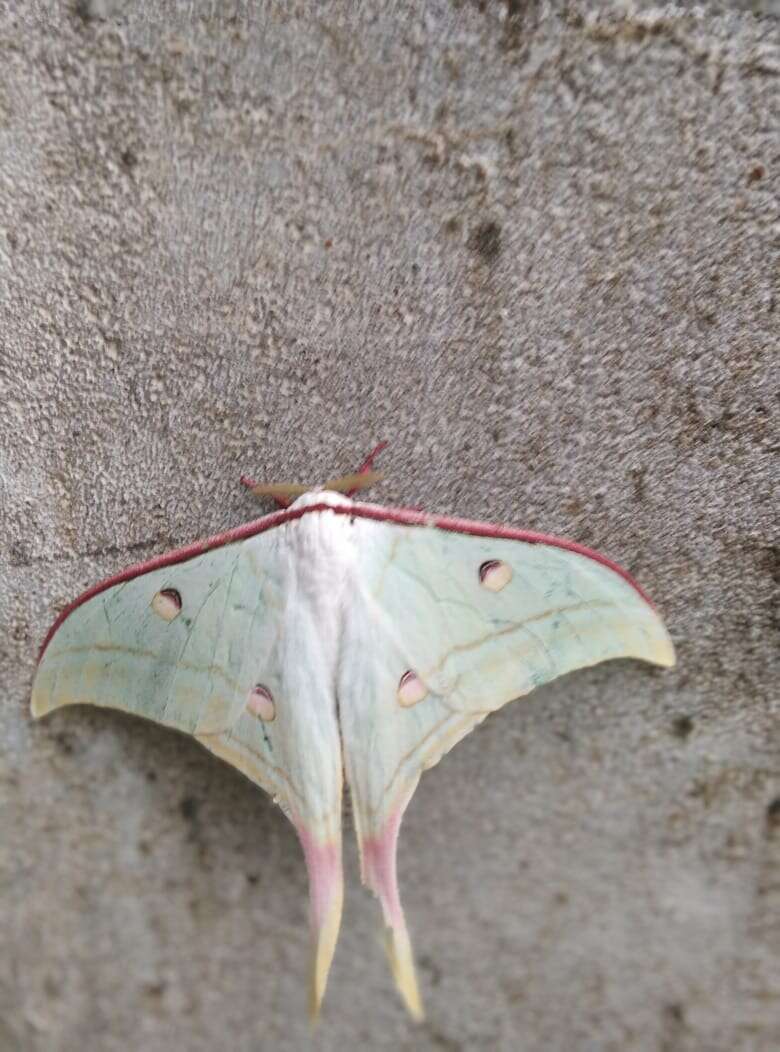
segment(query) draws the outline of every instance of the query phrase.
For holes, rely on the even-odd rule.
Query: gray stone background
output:
[[[729,1052],[780,1048],[780,785],[776,646],[778,558],[771,488],[776,483],[778,302],[780,34],[769,3],[726,10],[700,6],[497,2],[362,3],[7,1],[0,3],[0,1043],[1,1051],[323,1049]],[[378,438],[391,440],[373,499],[554,531],[602,549],[632,570],[660,605],[678,647],[679,668],[671,674],[620,661],[567,677],[493,716],[424,778],[401,830],[400,875],[428,1016],[420,1027],[404,1018],[380,948],[378,904],[359,886],[351,837],[344,925],[320,1027],[312,1039],[305,1016],[306,876],[292,827],[258,789],[184,737],[107,710],[66,709],[33,726],[27,708],[37,646],[58,608],[91,583],[129,563],[258,515],[237,476],[313,481],[354,467]]]

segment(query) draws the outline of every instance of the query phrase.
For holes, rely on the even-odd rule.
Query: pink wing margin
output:
[[[219,547],[239,542],[310,514],[327,511],[342,515],[414,527],[432,527],[441,530],[480,537],[497,538],[551,546],[577,553],[611,569],[625,580],[651,608],[656,609],[650,598],[625,569],[604,555],[575,542],[550,535],[503,525],[495,525],[479,521],[431,514],[414,509],[392,508],[372,504],[336,505],[324,501],[300,508],[283,509],[229,530],[131,566],[93,585],[64,608],[51,626],[41,646],[38,657],[39,663],[54,634],[71,613],[81,605],[109,588],[155,570],[180,563]]]

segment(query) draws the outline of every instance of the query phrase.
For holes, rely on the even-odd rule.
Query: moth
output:
[[[240,527],[131,567],[91,588],[62,611],[44,641],[33,686],[32,711],[37,718],[70,703],[111,706],[190,734],[273,796],[296,828],[308,869],[312,942],[310,1013],[317,1016],[333,956],[342,912],[341,811],[345,781],[351,794],[363,881],[381,900],[389,959],[397,987],[412,1016],[422,1018],[422,1006],[397,882],[396,849],[401,819],[423,771],[431,767],[492,711],[569,671],[614,658],[633,657],[667,668],[676,662],[672,642],[653,604],[628,573],[608,558],[575,543],[533,532],[356,501],[354,492],[381,477],[370,470],[379,445],[357,473],[316,488],[248,484],[255,493],[275,498],[281,509]]]

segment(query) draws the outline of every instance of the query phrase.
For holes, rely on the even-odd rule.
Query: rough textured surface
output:
[[[236,476],[309,481],[353,467],[376,438],[389,437],[388,480],[372,497],[558,532],[603,549],[634,571],[665,613],[680,653],[677,673],[617,662],[569,677],[492,717],[424,779],[404,824],[400,868],[429,1017],[419,1029],[403,1018],[379,947],[377,905],[358,886],[352,845],[344,926],[317,1049],[768,1051],[780,1047],[780,793],[776,648],[778,556],[771,488],[777,481],[776,389],[769,369],[778,344],[780,34],[773,18],[668,5],[544,8],[518,3],[343,4],[4,0],[0,15],[0,1049],[29,1051],[307,1048],[305,874],[292,828],[260,792],[188,740],[108,711],[66,710],[35,726],[26,713],[37,645],[59,606],[90,583],[125,564],[256,515]]]

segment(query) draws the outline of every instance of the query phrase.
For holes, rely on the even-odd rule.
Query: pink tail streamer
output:
[[[364,883],[379,897],[385,924],[385,945],[394,979],[403,1000],[414,1019],[421,1020],[424,1014],[415,972],[414,960],[409,936],[400,899],[397,878],[397,846],[399,829],[404,807],[399,807],[389,818],[379,834],[364,838],[361,844],[362,876]]]

